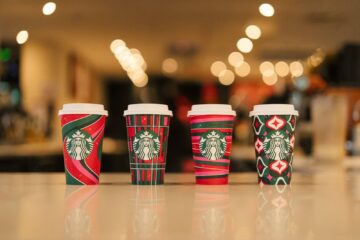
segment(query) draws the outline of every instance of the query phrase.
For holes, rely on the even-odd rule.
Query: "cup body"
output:
[[[293,155],[295,140],[295,135],[294,133],[296,124],[297,116],[292,114],[284,115],[271,114],[265,115],[252,115],[252,124],[254,132],[254,139],[256,159],[256,164],[258,176],[258,183],[273,185],[284,184],[291,184]]]
[[[132,184],[141,185],[154,185],[163,184],[165,171],[167,150],[169,129],[170,119],[170,115],[154,114],[134,114],[125,116],[127,128],[129,157],[131,177]]]
[[[63,141],[63,150],[66,179],[66,183],[69,185],[95,185],[99,183],[102,152],[102,145],[106,119],[106,115],[94,114],[77,114],[61,114],[62,137]]]
[[[195,163],[195,175],[197,184],[206,184],[210,185],[215,184],[227,184],[228,180],[230,160],[230,155],[232,140],[233,125],[235,117],[234,115],[229,115],[209,114],[207,115],[190,115],[192,148],[193,156]]]

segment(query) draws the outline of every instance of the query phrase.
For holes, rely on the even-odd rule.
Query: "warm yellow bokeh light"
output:
[[[269,17],[273,16],[275,11],[273,6],[270,4],[268,3],[264,3],[259,6],[259,11],[262,15],[266,17]]]
[[[45,3],[42,9],[43,14],[46,15],[50,15],[54,13],[56,9],[56,4],[53,2],[49,2]]]
[[[281,77],[284,77],[288,75],[289,73],[289,67],[287,63],[283,61],[280,61],[275,64],[275,70],[277,74]]]
[[[299,61],[295,61],[295,62],[290,63],[290,71],[292,75],[292,76],[297,77],[301,76],[303,74],[304,68],[303,70],[303,66]]]
[[[116,39],[112,41],[110,45],[110,49],[115,55],[117,50],[119,48],[124,48],[126,47],[126,43],[122,40],[118,39]]]
[[[226,66],[225,63],[224,63],[220,61],[215,61],[211,66],[211,68],[210,69],[212,74],[217,77],[223,70],[226,70]]]
[[[263,82],[267,85],[271,86],[277,83],[278,79],[277,75],[274,73],[273,75],[267,76],[262,75],[264,76],[262,76]]]
[[[148,76],[145,74],[143,74],[140,78],[136,79],[133,80],[133,84],[137,87],[145,87],[148,83]]]
[[[253,48],[253,44],[251,40],[247,38],[242,38],[238,40],[237,45],[236,45],[239,50],[240,51],[244,53],[248,53],[251,52],[252,48]]]
[[[16,40],[18,44],[24,44],[28,39],[29,35],[27,31],[25,30],[23,30],[19,32],[16,37]]]
[[[223,85],[230,85],[234,82],[235,78],[235,77],[234,73],[230,70],[223,70],[219,75],[219,82]]]
[[[266,62],[261,63],[259,67],[259,69],[262,75],[268,77],[273,75],[275,71],[274,69],[274,65],[270,62],[268,61],[264,61]]]
[[[246,28],[245,32],[247,36],[251,39],[255,39],[255,40],[260,38],[261,36],[261,30],[258,26],[254,25],[250,25]]]
[[[248,63],[244,61],[241,65],[235,68],[235,72],[238,76],[242,77],[246,77],[250,73],[251,69],[249,64]]]
[[[233,52],[229,54],[228,59],[229,64],[233,66],[233,67],[237,67],[241,65],[243,63],[244,59],[243,55],[239,52]]]
[[[168,58],[164,60],[162,64],[162,71],[165,73],[174,73],[176,72],[178,68],[178,64],[176,60],[172,58]]]

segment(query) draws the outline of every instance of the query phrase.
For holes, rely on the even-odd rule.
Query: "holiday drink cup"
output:
[[[258,183],[273,185],[282,184],[289,184],[292,176],[292,169],[293,153],[295,141],[295,134],[294,134],[298,113],[291,104],[264,104],[262,105],[255,105],[253,111],[250,112],[250,117],[252,117],[252,124],[254,132],[254,139],[256,158],[256,163],[258,175]]]
[[[131,178],[132,184],[141,185],[156,185],[164,183],[164,176],[165,172],[168,138],[170,119],[172,116],[172,111],[169,110],[167,105],[159,104],[130,104],[124,114],[126,120],[128,140],[128,144]]]
[[[99,183],[100,172],[102,151],[102,144],[106,118],[108,113],[101,104],[77,103],[70,104],[64,104],[63,109],[58,112],[61,119],[62,132],[64,161],[66,178],[66,183],[69,185],[94,185]]]
[[[222,104],[201,104],[197,105],[193,105],[191,110],[187,113],[191,124],[191,134],[193,158],[195,162],[195,168],[196,184],[206,184],[210,185],[215,184],[227,184],[228,180],[230,160],[230,155],[232,140],[233,125],[236,114],[232,109],[230,105]]]

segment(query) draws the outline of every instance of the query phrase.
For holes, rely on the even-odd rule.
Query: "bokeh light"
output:
[[[217,77],[223,70],[226,70],[226,66],[225,63],[224,63],[220,61],[215,61],[211,66],[211,68],[210,69],[212,74]]]
[[[238,40],[237,45],[236,45],[239,50],[240,51],[244,53],[248,53],[251,52],[252,48],[253,48],[253,44],[251,40],[247,38],[242,38]]]
[[[23,44],[27,41],[29,36],[28,32],[29,31],[23,30],[19,32],[16,37],[16,40],[18,44]]]
[[[275,11],[274,8],[271,4],[267,3],[264,3],[259,6],[259,11],[262,15],[266,17],[270,17],[274,15]]]
[[[56,4],[53,2],[49,2],[45,3],[42,9],[43,14],[46,15],[50,15],[54,13],[56,9]]]
[[[271,62],[267,61],[260,63],[259,69],[262,75],[267,77],[271,76],[275,73],[274,66]]]
[[[245,77],[249,75],[251,70],[250,65],[246,62],[244,61],[241,65],[235,68],[235,72],[238,76],[243,77]]]
[[[219,82],[223,85],[230,85],[234,82],[235,78],[235,77],[234,73],[230,70],[223,70],[219,75]]]
[[[243,55],[239,52],[233,52],[229,54],[228,59],[229,64],[233,66],[233,67],[237,67],[241,65],[244,61],[244,59]]]
[[[168,58],[164,60],[162,64],[162,71],[165,73],[174,73],[176,72],[178,68],[178,64],[176,60],[172,58]]]
[[[126,43],[124,41],[119,39],[116,39],[112,41],[110,45],[110,47],[111,51],[115,54],[118,48],[124,48],[126,47]]]
[[[290,63],[290,71],[293,77],[298,77],[302,75],[304,70],[302,65],[301,62],[297,61],[293,61],[295,62]]]
[[[263,82],[267,85],[271,86],[277,83],[278,79],[277,75],[275,73],[269,76],[264,76],[264,75],[262,76]]]
[[[288,75],[289,73],[289,67],[287,63],[283,61],[280,61],[275,64],[275,70],[277,74],[281,77],[284,77]]]
[[[258,26],[254,25],[249,25],[245,30],[246,35],[251,39],[255,39],[255,40],[260,38],[261,36],[261,30]]]

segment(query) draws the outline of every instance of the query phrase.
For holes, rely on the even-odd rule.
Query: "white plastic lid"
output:
[[[253,109],[250,113],[249,116],[251,117],[255,115],[270,115],[274,114],[281,115],[294,115],[298,116],[299,115],[298,111],[295,110],[294,105],[290,104],[262,104],[260,105],[255,105]]]
[[[60,110],[59,111],[58,115],[71,114],[89,114],[104,115],[108,116],[108,111],[104,110],[104,105],[100,104],[80,103],[71,103],[69,104],[64,104],[62,109]]]
[[[196,105],[192,105],[192,107],[190,111],[188,112],[188,116],[199,115],[229,115],[236,116],[236,112],[233,110],[232,109],[231,105],[225,104],[200,104]]]
[[[130,115],[145,114],[153,114],[166,115],[173,116],[172,111],[169,110],[167,105],[163,104],[151,104],[148,103],[144,104],[132,104],[128,105],[128,109],[124,111],[124,116]]]

